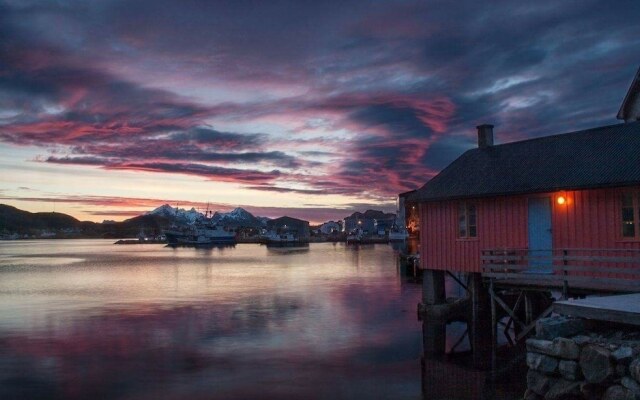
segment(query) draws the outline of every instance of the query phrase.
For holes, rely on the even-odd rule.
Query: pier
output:
[[[553,311],[559,314],[573,317],[577,317],[592,320],[604,321],[631,325],[640,326],[640,292],[634,294],[616,295],[600,297],[593,297],[582,299],[558,301],[553,304]]]

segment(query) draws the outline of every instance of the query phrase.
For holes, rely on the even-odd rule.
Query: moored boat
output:
[[[362,242],[364,235],[362,229],[358,228],[348,234],[346,239],[346,243],[348,244],[355,243],[353,244]]]
[[[188,225],[165,230],[164,233],[167,239],[167,243],[172,246],[202,246],[222,244],[236,244],[236,232],[232,229],[215,224],[208,221],[203,222],[197,222],[193,225]]]
[[[400,228],[395,225],[394,225],[389,232],[388,237],[389,241],[403,241],[405,240],[410,236],[405,228]]]

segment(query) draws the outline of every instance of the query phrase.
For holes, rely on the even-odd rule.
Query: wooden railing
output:
[[[640,292],[640,250],[612,249],[563,249],[545,250],[513,249],[483,249],[481,257],[483,276],[492,280],[496,283],[531,286],[544,286],[562,288],[566,292],[571,289],[587,289],[617,292]]]

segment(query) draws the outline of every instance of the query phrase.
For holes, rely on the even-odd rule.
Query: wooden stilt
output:
[[[471,299],[471,319],[468,323],[468,328],[470,344],[472,349],[473,365],[477,368],[486,369],[490,367],[491,363],[490,359],[491,339],[489,326],[490,300],[487,289],[484,287],[481,274],[477,273],[470,273],[468,277],[468,289]]]
[[[430,305],[442,304],[446,302],[445,287],[445,272],[441,270],[424,270],[423,275],[423,304]]]
[[[491,307],[491,335],[492,339],[491,348],[491,368],[492,374],[495,374],[497,367],[497,314],[494,288],[493,279],[490,282],[489,290]]]

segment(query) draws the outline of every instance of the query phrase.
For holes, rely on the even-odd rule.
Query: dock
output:
[[[553,304],[553,311],[563,315],[588,319],[628,324],[638,326],[640,326],[640,292],[634,294],[630,294],[595,297],[591,297],[583,299],[558,301]]]

